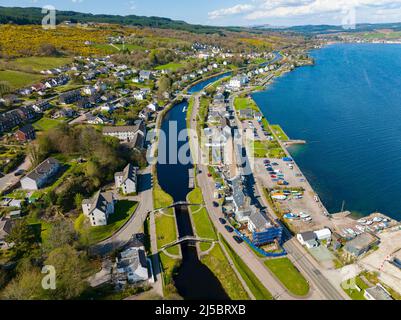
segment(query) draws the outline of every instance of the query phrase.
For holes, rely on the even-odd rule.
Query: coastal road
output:
[[[294,264],[306,278],[309,282],[312,290],[318,293],[324,300],[343,300],[348,298],[341,288],[335,286],[323,275],[321,270],[322,268],[306,250],[299,244],[295,238],[293,238],[289,230],[283,225],[286,239],[290,239],[284,245],[290,259]],[[265,208],[267,208],[267,212],[272,220],[278,220],[278,218],[268,203],[263,195],[262,189],[258,180],[255,179],[254,187],[252,189],[253,193],[253,197],[258,199]],[[241,129],[242,125],[235,111],[235,117],[238,127]],[[230,100],[231,107],[234,108],[234,96]]]
[[[222,217],[221,208],[215,208],[212,204],[214,200],[214,184],[211,178],[207,177],[207,166],[201,164],[197,166],[200,171],[197,177],[198,186],[201,188],[206,208],[213,223],[216,229],[225,239],[234,250],[254,273],[259,280],[271,293],[275,299],[283,300],[306,299],[313,299],[318,300],[324,298],[317,292],[312,290],[311,294],[304,298],[291,295],[278,279],[270,272],[264,264],[252,251],[249,247],[244,244],[240,244],[236,243],[231,234],[228,233],[218,219]],[[199,104],[199,95],[195,95],[193,110],[190,121],[191,128],[196,128],[196,121],[194,115],[198,114]],[[197,152],[198,155],[202,154],[200,150],[194,148],[199,148],[196,135],[191,138],[191,152]],[[191,131],[196,134],[196,130]]]

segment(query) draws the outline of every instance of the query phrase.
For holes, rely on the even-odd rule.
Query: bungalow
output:
[[[21,142],[25,142],[29,140],[34,140],[36,136],[35,134],[35,130],[31,124],[28,124],[24,126],[16,131],[15,136],[17,140]]]
[[[115,186],[117,189],[121,189],[122,193],[126,195],[129,194],[133,194],[137,192],[137,184],[138,184],[137,180],[138,168],[133,166],[132,164],[128,164],[124,169],[122,172],[119,172],[115,173]]]
[[[53,158],[48,158],[36,167],[36,168],[21,179],[21,185],[22,189],[29,190],[37,190],[41,188],[45,185],[56,175],[59,170],[61,166],[60,162]]]
[[[114,213],[115,207],[115,200],[113,194],[110,192],[102,192],[99,190],[92,199],[85,199],[82,203],[82,209],[85,216],[88,217],[92,226],[103,226],[107,225],[108,221],[109,215]]]
[[[108,121],[101,115],[96,115],[96,116],[90,113],[89,113],[85,115],[85,122],[89,124],[93,124],[95,125],[100,124],[104,124]]]
[[[299,234],[297,234],[297,238],[301,245],[306,246],[308,249],[318,247],[319,245],[319,243],[317,241],[317,237],[315,233],[315,232],[310,231]]]

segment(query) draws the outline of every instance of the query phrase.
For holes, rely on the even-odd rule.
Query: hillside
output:
[[[183,21],[178,21],[167,18],[155,17],[148,17],[132,15],[126,16],[82,13],[71,11],[57,11],[57,24],[67,21],[71,21],[73,23],[79,22],[84,23],[92,22],[99,23],[107,23],[143,27],[147,27],[167,29],[172,29],[191,32],[208,34],[215,33],[221,33],[224,31],[239,31],[244,30],[244,28],[236,27],[218,27],[189,24]],[[0,7],[0,24],[12,23],[20,25],[36,24],[37,25],[42,23],[43,15],[40,8]]]

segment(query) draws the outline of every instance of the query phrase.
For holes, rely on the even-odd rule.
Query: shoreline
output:
[[[323,210],[329,214],[329,219],[336,219],[336,215],[340,215],[344,213],[349,213],[340,219],[347,220],[351,219],[354,223],[361,219],[368,219],[378,215],[392,222],[392,224],[396,223],[400,223],[400,221],[389,216],[383,213],[377,212],[373,212],[366,214],[360,213],[362,212],[353,211],[335,212],[331,213],[328,211],[319,194],[312,185],[307,177],[296,162],[291,153],[289,147],[296,145],[303,145],[307,144],[307,141],[298,139],[294,140],[289,137],[289,141],[283,141],[279,139],[275,131],[272,129],[267,117],[253,98],[252,95],[257,92],[264,92],[269,89],[269,86],[274,83],[274,82],[277,77],[273,77],[266,83],[263,90],[257,89],[257,85],[253,86],[255,90],[251,89],[246,92],[255,104],[259,111],[268,122],[269,124],[269,128],[275,138],[279,143],[282,148],[287,155],[288,156],[293,159],[294,166],[303,176],[305,182],[313,193],[318,196],[319,202],[322,206]],[[283,76],[292,71],[297,69],[295,69],[282,73],[279,77]],[[284,134],[288,136],[280,124],[276,124],[280,126]],[[334,44],[349,44],[347,43],[339,42],[337,43],[331,43]],[[314,49],[317,50],[322,49],[324,46],[323,47]],[[304,65],[299,67],[305,67]]]

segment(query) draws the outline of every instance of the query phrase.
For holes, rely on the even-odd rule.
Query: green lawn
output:
[[[196,233],[200,238],[213,239],[218,239],[214,229],[212,222],[211,222],[206,208],[202,208],[201,210],[199,206],[194,206],[189,209],[191,213]],[[203,204],[202,192],[200,188],[196,188],[188,194],[187,198],[190,203]]]
[[[0,71],[0,81],[5,81],[9,83],[12,89],[16,89],[20,88],[36,83],[43,78],[43,75],[37,74],[28,73],[19,71],[7,70],[3,70],[5,71]]]
[[[257,112],[261,112],[260,111],[258,107],[252,98],[247,97],[241,98],[243,97],[236,97],[234,101],[234,106],[236,111],[238,111],[249,108]]]
[[[269,143],[266,141],[254,141],[253,148],[253,154],[255,158],[265,158],[267,155],[269,151],[269,147],[268,149]]]
[[[265,264],[270,270],[282,283],[292,294],[299,296],[304,296],[308,294],[310,288],[308,283],[301,273],[299,272],[288,258],[280,258],[278,259],[271,259],[264,262]]]
[[[104,240],[110,237],[122,227],[124,226],[134,213],[139,203],[124,200],[122,201],[118,201],[115,206],[115,213],[109,216],[108,225],[104,226],[92,227],[84,228],[85,216],[82,214],[76,219],[74,224],[76,230],[88,240],[89,244],[95,244]]]
[[[11,61],[13,62],[19,66],[28,68],[32,68],[32,70],[39,72],[43,70],[52,69],[58,67],[63,66],[72,62],[73,59],[70,57],[26,57],[22,58],[19,58]]]
[[[249,300],[249,297],[235,273],[229,264],[219,244],[216,244],[209,254],[201,258],[201,262],[205,264],[214,274],[218,279],[223,287],[228,296],[233,300]]]
[[[279,139],[282,141],[286,141],[290,140],[289,138],[280,125],[271,125],[271,128]]]
[[[33,126],[36,130],[41,131],[47,131],[57,126],[64,121],[57,120],[44,117],[42,118],[33,124]]]
[[[173,62],[163,65],[161,65],[155,68],[155,70],[166,70],[168,69],[174,72],[183,67],[184,67],[184,65],[180,63]]]
[[[220,238],[222,242],[233,262],[236,268],[242,277],[257,300],[273,300],[273,296],[264,286],[255,275],[251,269],[247,265],[229,245],[223,237]]]
[[[159,252],[159,257],[162,268],[163,274],[163,284],[164,284],[163,288],[165,296],[168,298],[169,295],[172,294],[176,293],[176,289],[174,285],[173,277],[175,272],[179,267],[181,262],[180,260],[173,259],[161,252],[160,254]]]

